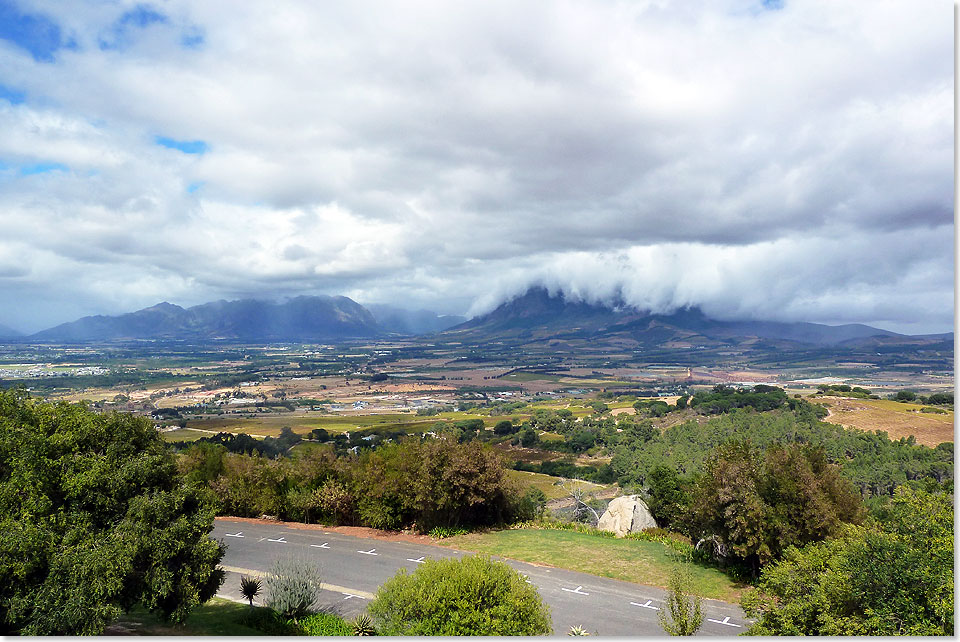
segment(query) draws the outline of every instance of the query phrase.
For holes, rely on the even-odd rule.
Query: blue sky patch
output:
[[[25,93],[11,88],[0,83],[0,100],[5,100],[12,104],[19,104],[24,102],[25,98]]]
[[[67,172],[69,168],[65,164],[54,162],[41,162],[36,164],[25,165],[20,167],[20,173],[22,176],[26,176],[52,172],[57,171]]]
[[[199,182],[194,182],[190,183],[187,187],[187,192],[191,194],[197,192],[204,184],[203,180]]]
[[[98,44],[101,50],[120,50],[129,47],[133,40],[132,32],[137,29],[141,30],[155,24],[166,24],[170,22],[167,16],[157,11],[148,5],[142,4],[122,14],[107,31],[105,35],[99,37]]]
[[[764,9],[771,10],[782,10],[785,5],[785,0],[762,0],[762,5]]]
[[[58,50],[71,44],[65,42],[59,25],[44,15],[24,13],[10,0],[0,0],[0,38],[9,42],[29,52],[37,62],[52,62],[55,54]]]
[[[203,30],[198,27],[192,27],[188,29],[181,35],[180,42],[183,47],[189,49],[200,49],[205,43],[205,36]]]
[[[187,141],[180,141],[167,137],[161,136],[157,136],[154,141],[160,145],[168,148],[177,150],[187,154],[202,154],[208,151],[209,147],[206,142],[201,140]]]

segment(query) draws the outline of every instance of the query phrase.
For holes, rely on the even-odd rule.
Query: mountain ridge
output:
[[[473,341],[501,339],[548,339],[621,336],[646,345],[728,342],[753,338],[761,340],[822,347],[945,340],[953,333],[934,335],[904,335],[862,324],[846,324],[835,326],[806,322],[791,322],[711,319],[697,306],[682,308],[668,314],[639,310],[618,301],[611,306],[566,299],[563,294],[552,295],[543,287],[534,287],[500,304],[493,310],[443,332],[444,336]]]

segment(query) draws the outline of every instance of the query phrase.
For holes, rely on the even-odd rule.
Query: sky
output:
[[[0,0],[0,323],[28,333],[89,314],[120,314],[165,301],[187,306],[214,300],[324,294],[452,314],[479,314],[537,284],[575,300],[622,303],[658,313],[696,305],[715,318],[869,324],[905,333],[950,332],[954,324],[953,4],[942,1],[610,1],[314,2]]]

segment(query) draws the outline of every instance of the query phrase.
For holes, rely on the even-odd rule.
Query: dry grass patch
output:
[[[828,407],[830,414],[826,421],[866,431],[884,430],[892,439],[914,436],[919,444],[934,447],[941,443],[954,441],[954,411],[949,411],[945,414],[920,413],[921,405],[884,400],[826,397],[818,401]]]

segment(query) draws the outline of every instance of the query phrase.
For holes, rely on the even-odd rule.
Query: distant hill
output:
[[[2,324],[0,324],[0,340],[9,339],[13,339],[22,337],[23,333]]]
[[[445,337],[474,342],[493,340],[532,340],[572,338],[620,338],[640,345],[664,347],[680,347],[713,346],[763,340],[767,347],[814,346],[855,346],[871,344],[936,343],[951,338],[953,334],[912,337],[860,324],[833,326],[803,322],[788,323],[769,321],[722,321],[709,318],[697,307],[685,308],[670,314],[656,314],[639,310],[625,305],[606,306],[566,300],[562,295],[551,296],[546,289],[538,287],[508,301],[491,311],[445,331]]]
[[[185,309],[166,302],[134,312],[117,316],[89,316],[33,334],[27,339],[43,341],[90,342],[123,339],[228,340],[249,342],[336,340],[350,338],[374,337],[382,332],[371,313],[364,307],[346,297],[301,296],[282,303],[255,300],[217,301]]]
[[[421,310],[412,311],[387,305],[377,304],[369,304],[365,306],[373,315],[380,327],[388,332],[410,335],[417,335],[438,332],[465,322],[467,317],[453,315],[439,315],[433,311]]]

